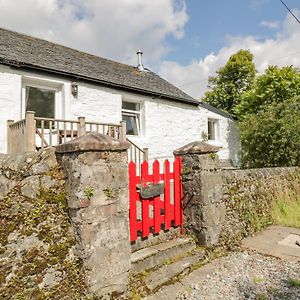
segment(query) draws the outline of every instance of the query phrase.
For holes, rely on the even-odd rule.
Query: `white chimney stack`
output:
[[[143,71],[145,70],[142,62],[142,57],[143,53],[142,50],[139,50],[135,53],[137,53],[138,61],[138,67],[137,65],[138,70]]]

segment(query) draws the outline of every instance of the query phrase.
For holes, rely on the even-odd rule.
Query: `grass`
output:
[[[255,300],[266,300],[269,298],[264,294],[260,293],[256,295]]]
[[[295,227],[300,228],[300,194],[296,195],[290,195],[286,194],[278,199],[275,203],[272,209],[271,214],[275,224],[291,227]]]
[[[259,277],[254,277],[253,280],[254,283],[257,284],[264,282],[264,279]]]
[[[300,288],[300,279],[290,278],[288,280],[288,284],[294,287]]]

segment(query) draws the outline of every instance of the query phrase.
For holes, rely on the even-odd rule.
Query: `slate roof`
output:
[[[17,67],[50,72],[63,75],[71,76],[80,79],[96,82],[107,85],[136,91],[144,93],[164,97],[173,100],[191,103],[198,106],[200,103],[176,87],[160,77],[151,71],[140,72],[136,67],[120,63],[76,50],[54,43],[4,29],[0,28],[0,63]]]

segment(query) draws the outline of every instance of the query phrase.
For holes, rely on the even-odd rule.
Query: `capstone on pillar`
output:
[[[194,236],[199,245],[206,246],[212,246],[217,244],[225,216],[225,206],[222,202],[222,179],[217,152],[219,148],[203,142],[196,141],[188,144],[174,151],[174,155],[182,157],[182,172],[183,190],[184,196],[183,200],[184,216],[184,227],[186,232]]]

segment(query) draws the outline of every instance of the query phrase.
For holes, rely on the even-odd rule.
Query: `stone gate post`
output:
[[[57,146],[56,151],[66,176],[66,185],[69,213],[76,237],[76,255],[82,258],[83,264],[87,271],[88,284],[91,292],[105,299],[110,297],[119,299],[126,298],[129,279],[130,261],[130,255],[131,251],[129,235],[129,227],[128,176],[127,151],[129,144],[125,141],[120,141],[108,136],[94,133],[89,133],[67,143]]]
[[[182,176],[184,199],[183,197],[184,220],[184,227],[186,231],[194,236],[199,244],[203,246],[212,246],[218,243],[219,236],[225,216],[225,207],[222,201],[222,179],[219,164],[219,159],[216,153],[218,148],[203,142],[193,142],[174,151],[174,155],[182,157]]]

